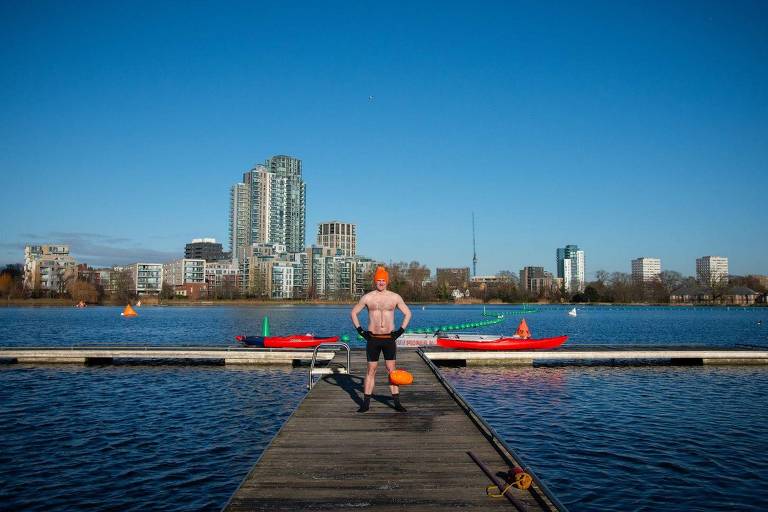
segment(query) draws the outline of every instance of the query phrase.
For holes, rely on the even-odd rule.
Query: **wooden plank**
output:
[[[415,374],[413,386],[401,387],[401,398],[408,411],[400,414],[389,406],[390,398],[384,365],[380,364],[371,410],[366,413],[356,413],[360,401],[366,364],[363,352],[353,351],[351,374],[324,377],[319,381],[282,428],[224,508],[229,511],[272,510],[331,510],[351,508],[380,511],[395,510],[514,510],[509,500],[487,497],[485,490],[491,482],[467,453],[470,449],[495,471],[506,471],[510,468],[503,456],[487,439],[441,384],[432,371],[413,350],[399,350],[398,365]],[[529,491],[515,490],[516,495],[531,510],[546,510]]]

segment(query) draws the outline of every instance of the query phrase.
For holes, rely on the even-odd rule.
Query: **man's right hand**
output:
[[[365,330],[360,326],[359,325],[356,329],[360,336],[367,341],[370,341],[371,336],[371,332],[367,330]]]

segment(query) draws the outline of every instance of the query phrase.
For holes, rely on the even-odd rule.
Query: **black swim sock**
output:
[[[371,395],[370,394],[366,394],[365,393],[363,402],[359,409],[356,411],[360,413],[365,412],[369,410],[370,404]]]
[[[399,412],[406,412],[407,410],[400,402],[400,394],[398,393],[392,395],[394,400],[395,410]]]

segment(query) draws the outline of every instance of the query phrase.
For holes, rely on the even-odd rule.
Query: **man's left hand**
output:
[[[390,334],[393,340],[395,340],[398,338],[405,332],[403,328],[402,327],[394,331],[393,330]]]

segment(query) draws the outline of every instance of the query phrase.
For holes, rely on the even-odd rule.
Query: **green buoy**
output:
[[[270,331],[269,325],[269,321],[268,316],[265,315],[263,319],[262,330],[262,336],[265,336],[263,337],[269,336],[269,329]]]

